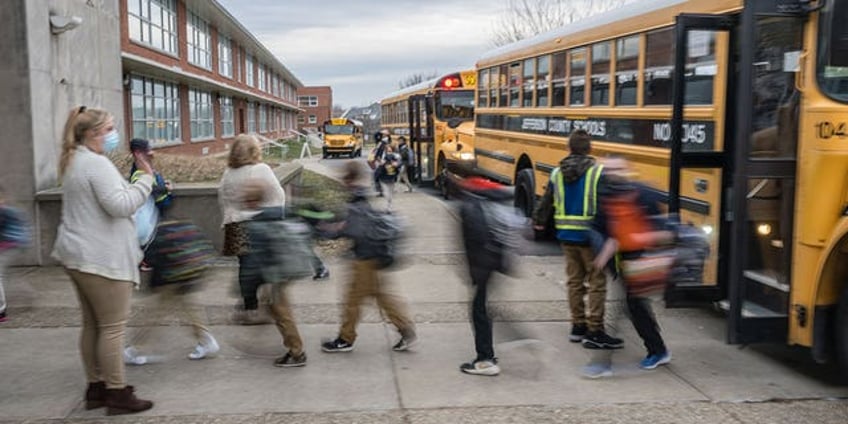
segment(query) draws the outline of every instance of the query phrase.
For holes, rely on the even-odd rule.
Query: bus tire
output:
[[[519,171],[517,174],[515,182],[515,191],[514,206],[527,217],[531,217],[535,203],[535,193],[534,174],[531,168],[526,168]]]
[[[848,384],[848,286],[843,291],[841,296],[836,315],[835,324],[834,328],[836,333],[835,342],[836,361],[840,371],[842,384]]]

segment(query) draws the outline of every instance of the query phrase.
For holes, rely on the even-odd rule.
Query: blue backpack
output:
[[[28,246],[32,240],[32,232],[28,221],[24,216],[23,212],[16,208],[9,206],[0,206],[0,244],[5,248],[18,248]]]

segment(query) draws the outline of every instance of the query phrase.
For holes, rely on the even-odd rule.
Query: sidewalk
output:
[[[141,296],[134,300],[130,337],[141,331],[152,331],[146,351],[162,355],[162,362],[128,369],[128,379],[141,396],[156,401],[155,408],[137,416],[120,418],[120,422],[190,422],[393,423],[632,422],[673,423],[802,422],[843,423],[848,411],[847,397],[848,388],[832,386],[786,349],[732,347],[724,343],[724,319],[708,310],[657,310],[674,359],[669,366],[647,373],[634,366],[644,353],[639,340],[627,322],[620,327],[627,346],[615,355],[615,378],[587,381],[578,375],[591,353],[567,341],[568,317],[561,257],[521,257],[519,277],[501,277],[492,298],[495,323],[496,352],[504,372],[494,379],[460,374],[458,364],[473,358],[473,338],[467,316],[469,290],[455,235],[456,220],[441,200],[418,192],[396,194],[396,210],[414,224],[405,251],[412,253],[407,265],[391,274],[396,289],[410,300],[422,343],[413,352],[391,352],[398,333],[381,319],[373,305],[366,306],[354,352],[330,354],[320,352],[320,340],[336,336],[340,312],[338,304],[348,275],[345,262],[339,258],[328,260],[332,275],[326,282],[301,281],[291,284],[291,297],[310,361],[303,369],[274,368],[271,361],[284,352],[274,326],[243,327],[230,325],[235,267],[215,267],[196,301],[205,312],[223,349],[217,358],[194,362],[184,358],[192,346],[189,328],[171,316],[162,316],[154,298]],[[0,422],[83,422],[103,416],[103,410],[82,410],[84,379],[77,351],[79,310],[68,279],[59,268],[12,268],[6,284],[10,321],[0,325]]]

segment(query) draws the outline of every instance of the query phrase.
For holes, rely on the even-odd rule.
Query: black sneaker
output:
[[[317,271],[313,277],[313,280],[323,280],[329,278],[330,274],[329,270],[326,268],[321,268],[321,269]]]
[[[496,359],[479,359],[472,362],[462,364],[459,369],[464,373],[475,375],[492,376],[498,375],[501,371]]]
[[[399,352],[408,350],[414,346],[418,343],[418,337],[414,334],[407,334],[409,335],[402,336],[400,340],[394,345],[392,349]]]
[[[306,354],[302,352],[299,356],[292,356],[291,352],[287,352],[283,357],[279,358],[274,361],[274,366],[281,367],[298,367],[305,366],[307,359]]]
[[[589,349],[619,349],[623,347],[623,340],[621,339],[610,336],[601,330],[601,331],[588,332],[582,342],[583,347]]]
[[[322,344],[322,349],[324,352],[328,352],[332,353],[337,352],[349,352],[353,350],[353,344],[347,342],[340,338],[336,338],[335,340],[329,341]]]
[[[583,341],[588,331],[588,328],[586,324],[574,324],[568,337],[569,341],[575,343]]]

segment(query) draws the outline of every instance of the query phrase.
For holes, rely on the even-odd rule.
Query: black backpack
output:
[[[380,269],[384,269],[396,264],[398,255],[398,244],[403,236],[403,226],[399,218],[394,214],[371,209],[366,212],[368,220],[368,229],[367,236],[373,248],[374,256]]]
[[[408,146],[403,146],[400,150],[400,156],[403,163],[409,163],[410,155],[410,150]]]

